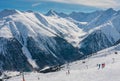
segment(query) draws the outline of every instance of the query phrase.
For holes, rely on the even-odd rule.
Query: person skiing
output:
[[[115,58],[112,58],[113,62],[112,63],[116,62],[115,61]]]
[[[70,73],[70,69],[69,64],[68,62],[66,68],[67,70],[66,75],[69,75]]]
[[[66,73],[66,75],[69,75],[70,73],[70,69],[68,69]]]
[[[86,65],[87,70],[88,69],[88,65]]]
[[[39,80],[40,80],[39,76],[38,79]]]
[[[105,68],[105,63],[102,63],[102,69]]]
[[[97,64],[98,68],[99,70],[101,66],[101,64]]]

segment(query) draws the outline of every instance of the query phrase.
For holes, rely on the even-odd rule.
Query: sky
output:
[[[12,9],[25,10],[23,11],[29,10],[38,11],[42,13],[47,13],[50,9],[51,11],[51,9],[56,11],[59,12],[70,13],[74,11],[77,12],[90,12],[98,10],[108,9],[109,8],[113,8],[117,10],[119,10],[120,8],[120,0],[0,0],[0,10],[7,9]]]

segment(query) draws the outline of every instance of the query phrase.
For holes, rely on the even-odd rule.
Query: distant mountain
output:
[[[49,12],[44,15],[48,16],[53,16],[57,15],[57,12],[53,10],[49,10],[51,11],[47,11]]]
[[[64,18],[67,17],[68,17],[68,15],[64,13],[60,12],[62,13],[59,13],[53,10],[48,11],[45,15],[48,16],[55,16],[56,15]]]
[[[69,14],[61,13],[63,12],[59,13],[53,10],[51,10],[49,11],[44,15],[49,16],[56,15],[64,18],[69,17],[77,21],[82,22],[89,22],[98,16],[104,12],[102,11],[96,11],[91,13],[77,12],[73,12]]]
[[[97,27],[90,30],[88,36],[83,40],[82,41],[81,43],[80,41],[80,51],[84,52],[82,53],[89,55],[87,54],[91,54],[103,49],[107,48],[114,45],[116,42],[117,41],[120,39],[120,34],[118,30],[114,27],[112,25],[109,21],[108,23],[107,23],[103,25],[101,25]]]
[[[0,18],[8,16],[14,14],[18,13],[20,11],[13,9],[15,10],[4,9],[4,10],[0,12]]]
[[[120,16],[119,11],[116,11],[110,8],[111,9],[109,9],[105,11],[94,20],[90,22],[86,25],[84,25],[84,30],[87,32],[89,32],[87,37],[83,40],[81,40],[83,41],[79,43],[81,44],[80,46],[80,50],[84,52],[84,54],[91,54],[97,52],[98,50],[105,49],[105,48],[113,46],[113,45],[117,43],[120,38],[120,26],[119,24],[120,20]],[[89,49],[86,49],[87,48]]]

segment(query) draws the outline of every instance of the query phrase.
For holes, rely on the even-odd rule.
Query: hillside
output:
[[[66,75],[67,70],[66,68],[66,64],[65,66],[64,64],[65,68],[60,71],[52,73],[45,74],[37,73],[31,72],[33,73],[25,73],[25,80],[28,81],[40,81],[40,80],[45,81],[51,81],[49,80],[56,81],[75,81],[73,80],[80,81],[102,81],[100,80],[105,81],[119,81],[120,77],[119,78],[120,72],[119,73],[120,67],[119,69],[120,65],[120,50],[119,46],[120,48],[119,44],[118,46],[115,46],[101,51],[91,57],[88,58],[84,60],[76,61],[72,63],[69,64],[70,72],[71,73]],[[20,81],[22,80],[22,76],[17,76],[19,77],[15,77],[8,80],[9,81]],[[106,64],[105,68],[102,69],[101,67],[99,70],[97,64],[101,64],[104,63]],[[114,53],[117,52],[117,54]],[[85,63],[82,62],[85,61]],[[114,62],[113,60],[114,57]],[[39,80],[38,79],[39,77]]]

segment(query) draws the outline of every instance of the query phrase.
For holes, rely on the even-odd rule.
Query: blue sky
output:
[[[80,12],[78,11],[85,12],[92,12],[92,11],[104,9],[111,8],[118,9],[116,10],[120,9],[120,0],[0,0],[0,10],[7,9],[13,9],[24,10],[28,10],[39,11],[43,13],[45,13],[51,9],[52,9],[58,12],[62,12],[69,13],[73,11]]]

